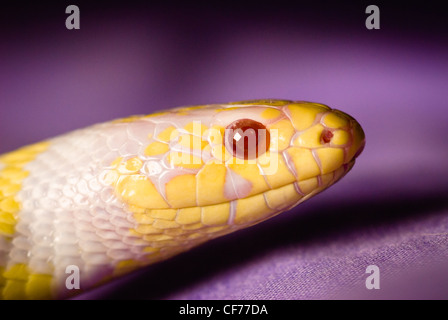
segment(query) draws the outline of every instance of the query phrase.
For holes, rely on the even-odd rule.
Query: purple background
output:
[[[407,2],[394,5],[377,3],[381,10],[381,29],[369,31],[364,27],[366,2],[352,4],[320,2],[292,6],[255,3],[236,6],[199,3],[154,5],[102,2],[94,5],[77,1],[81,11],[81,31],[65,30],[65,3],[43,6],[38,3],[2,8],[0,23],[0,153],[87,125],[133,114],[144,114],[168,107],[261,98],[299,99],[320,102],[339,108],[355,117],[365,129],[368,144],[351,173],[332,188],[294,209],[260,225],[216,240],[170,260],[147,268],[84,295],[79,298],[219,299],[378,299],[415,298],[448,299],[448,49],[446,17],[434,4],[423,7]],[[376,264],[381,270],[381,290],[365,289],[366,266]]]

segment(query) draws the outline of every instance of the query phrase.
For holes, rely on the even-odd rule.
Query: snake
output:
[[[171,108],[147,115],[130,116],[82,128],[0,155],[0,299],[68,299],[136,270],[185,252],[205,242],[254,225],[287,211],[331,186],[349,172],[365,145],[365,134],[359,123],[348,114],[320,103],[274,99],[265,99]]]

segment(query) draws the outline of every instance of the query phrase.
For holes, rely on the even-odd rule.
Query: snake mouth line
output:
[[[355,158],[349,162],[343,165],[343,166],[324,175],[334,175],[330,182],[324,184],[321,178],[324,174],[320,174],[300,181],[295,181],[276,188],[272,188],[263,192],[261,192],[242,198],[230,200],[228,202],[233,202],[239,200],[246,199],[264,194],[270,191],[275,191],[292,185],[296,186],[296,189],[299,196],[306,197],[310,195],[310,194],[315,195],[316,190],[322,191],[331,185],[343,178],[353,167],[355,163]],[[298,187],[298,183],[303,182],[312,181],[310,180],[317,179],[317,186],[314,191],[308,192],[304,192]],[[224,203],[228,203],[227,202],[221,202],[212,205],[215,205]],[[341,171],[341,173],[337,176],[335,176],[338,171]],[[342,172],[340,168],[343,168]],[[276,209],[275,207],[271,209]]]
[[[297,180],[279,187],[270,189],[263,192],[261,192],[242,198],[230,200],[226,202],[221,202],[209,205],[201,206],[200,208],[210,207],[223,204],[229,203],[229,217],[226,224],[224,224],[234,229],[238,229],[253,225],[263,221],[290,209],[319,193],[338,181],[346,175],[350,171],[356,160],[352,160],[341,167],[324,175],[327,176],[332,175],[332,179],[322,179],[323,174],[317,175],[297,182]],[[247,201],[252,198],[259,197],[262,195],[266,205],[271,211],[271,213],[254,220],[247,223],[242,223],[240,224],[235,222],[237,202],[241,200]],[[282,205],[274,207],[269,205],[267,194],[270,192],[273,193],[280,191],[282,189],[291,188],[292,185],[296,193],[294,200],[283,202]],[[311,190],[303,190],[299,187],[299,183],[310,182],[314,180],[315,187]],[[190,207],[178,208],[178,210],[193,208],[197,208],[200,206],[192,206]],[[157,209],[161,211],[166,210],[173,210],[171,209]]]
[[[299,180],[274,189],[271,189],[260,194],[264,194],[272,190],[277,190],[289,186],[294,185],[295,188],[298,194],[303,196],[297,201],[287,204],[284,206],[276,208],[271,208],[276,211],[271,215],[257,221],[249,225],[254,225],[269,219],[283,212],[287,212],[301,203],[311,198],[329,187],[344,177],[353,167],[355,163],[354,159],[349,162],[345,164],[341,167],[343,169],[342,173],[336,176],[337,171],[341,168],[332,171],[327,174],[333,174],[332,180],[328,183],[324,185],[322,183],[322,174],[304,180],[301,182],[309,180],[317,179],[318,183],[318,187],[310,192],[305,194],[299,189],[298,184]],[[257,196],[254,195],[247,198]],[[234,202],[235,200],[231,201]],[[266,196],[265,199],[266,202]]]

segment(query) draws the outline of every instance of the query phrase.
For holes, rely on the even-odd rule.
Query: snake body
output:
[[[54,299],[67,298],[136,269],[166,259],[212,239],[258,223],[293,207],[325,189],[343,177],[352,167],[365,142],[364,132],[356,120],[342,112],[317,103],[281,100],[256,100],[231,103],[177,108],[145,116],[134,116],[91,126],[31,145],[0,156],[0,299]],[[253,157],[240,156],[226,144],[226,131],[231,123],[256,123],[268,131],[267,142]],[[78,270],[80,288],[67,285],[69,276],[75,275]]]

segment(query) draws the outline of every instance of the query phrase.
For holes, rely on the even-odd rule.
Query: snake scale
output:
[[[136,269],[166,259],[214,238],[254,225],[289,209],[322,191],[340,179],[350,170],[365,144],[365,135],[357,121],[349,115],[321,104],[301,101],[277,100],[254,100],[229,103],[176,108],[144,116],[133,116],[87,127],[0,155],[0,299],[57,299],[68,298]],[[79,278],[67,279],[76,272]]]

